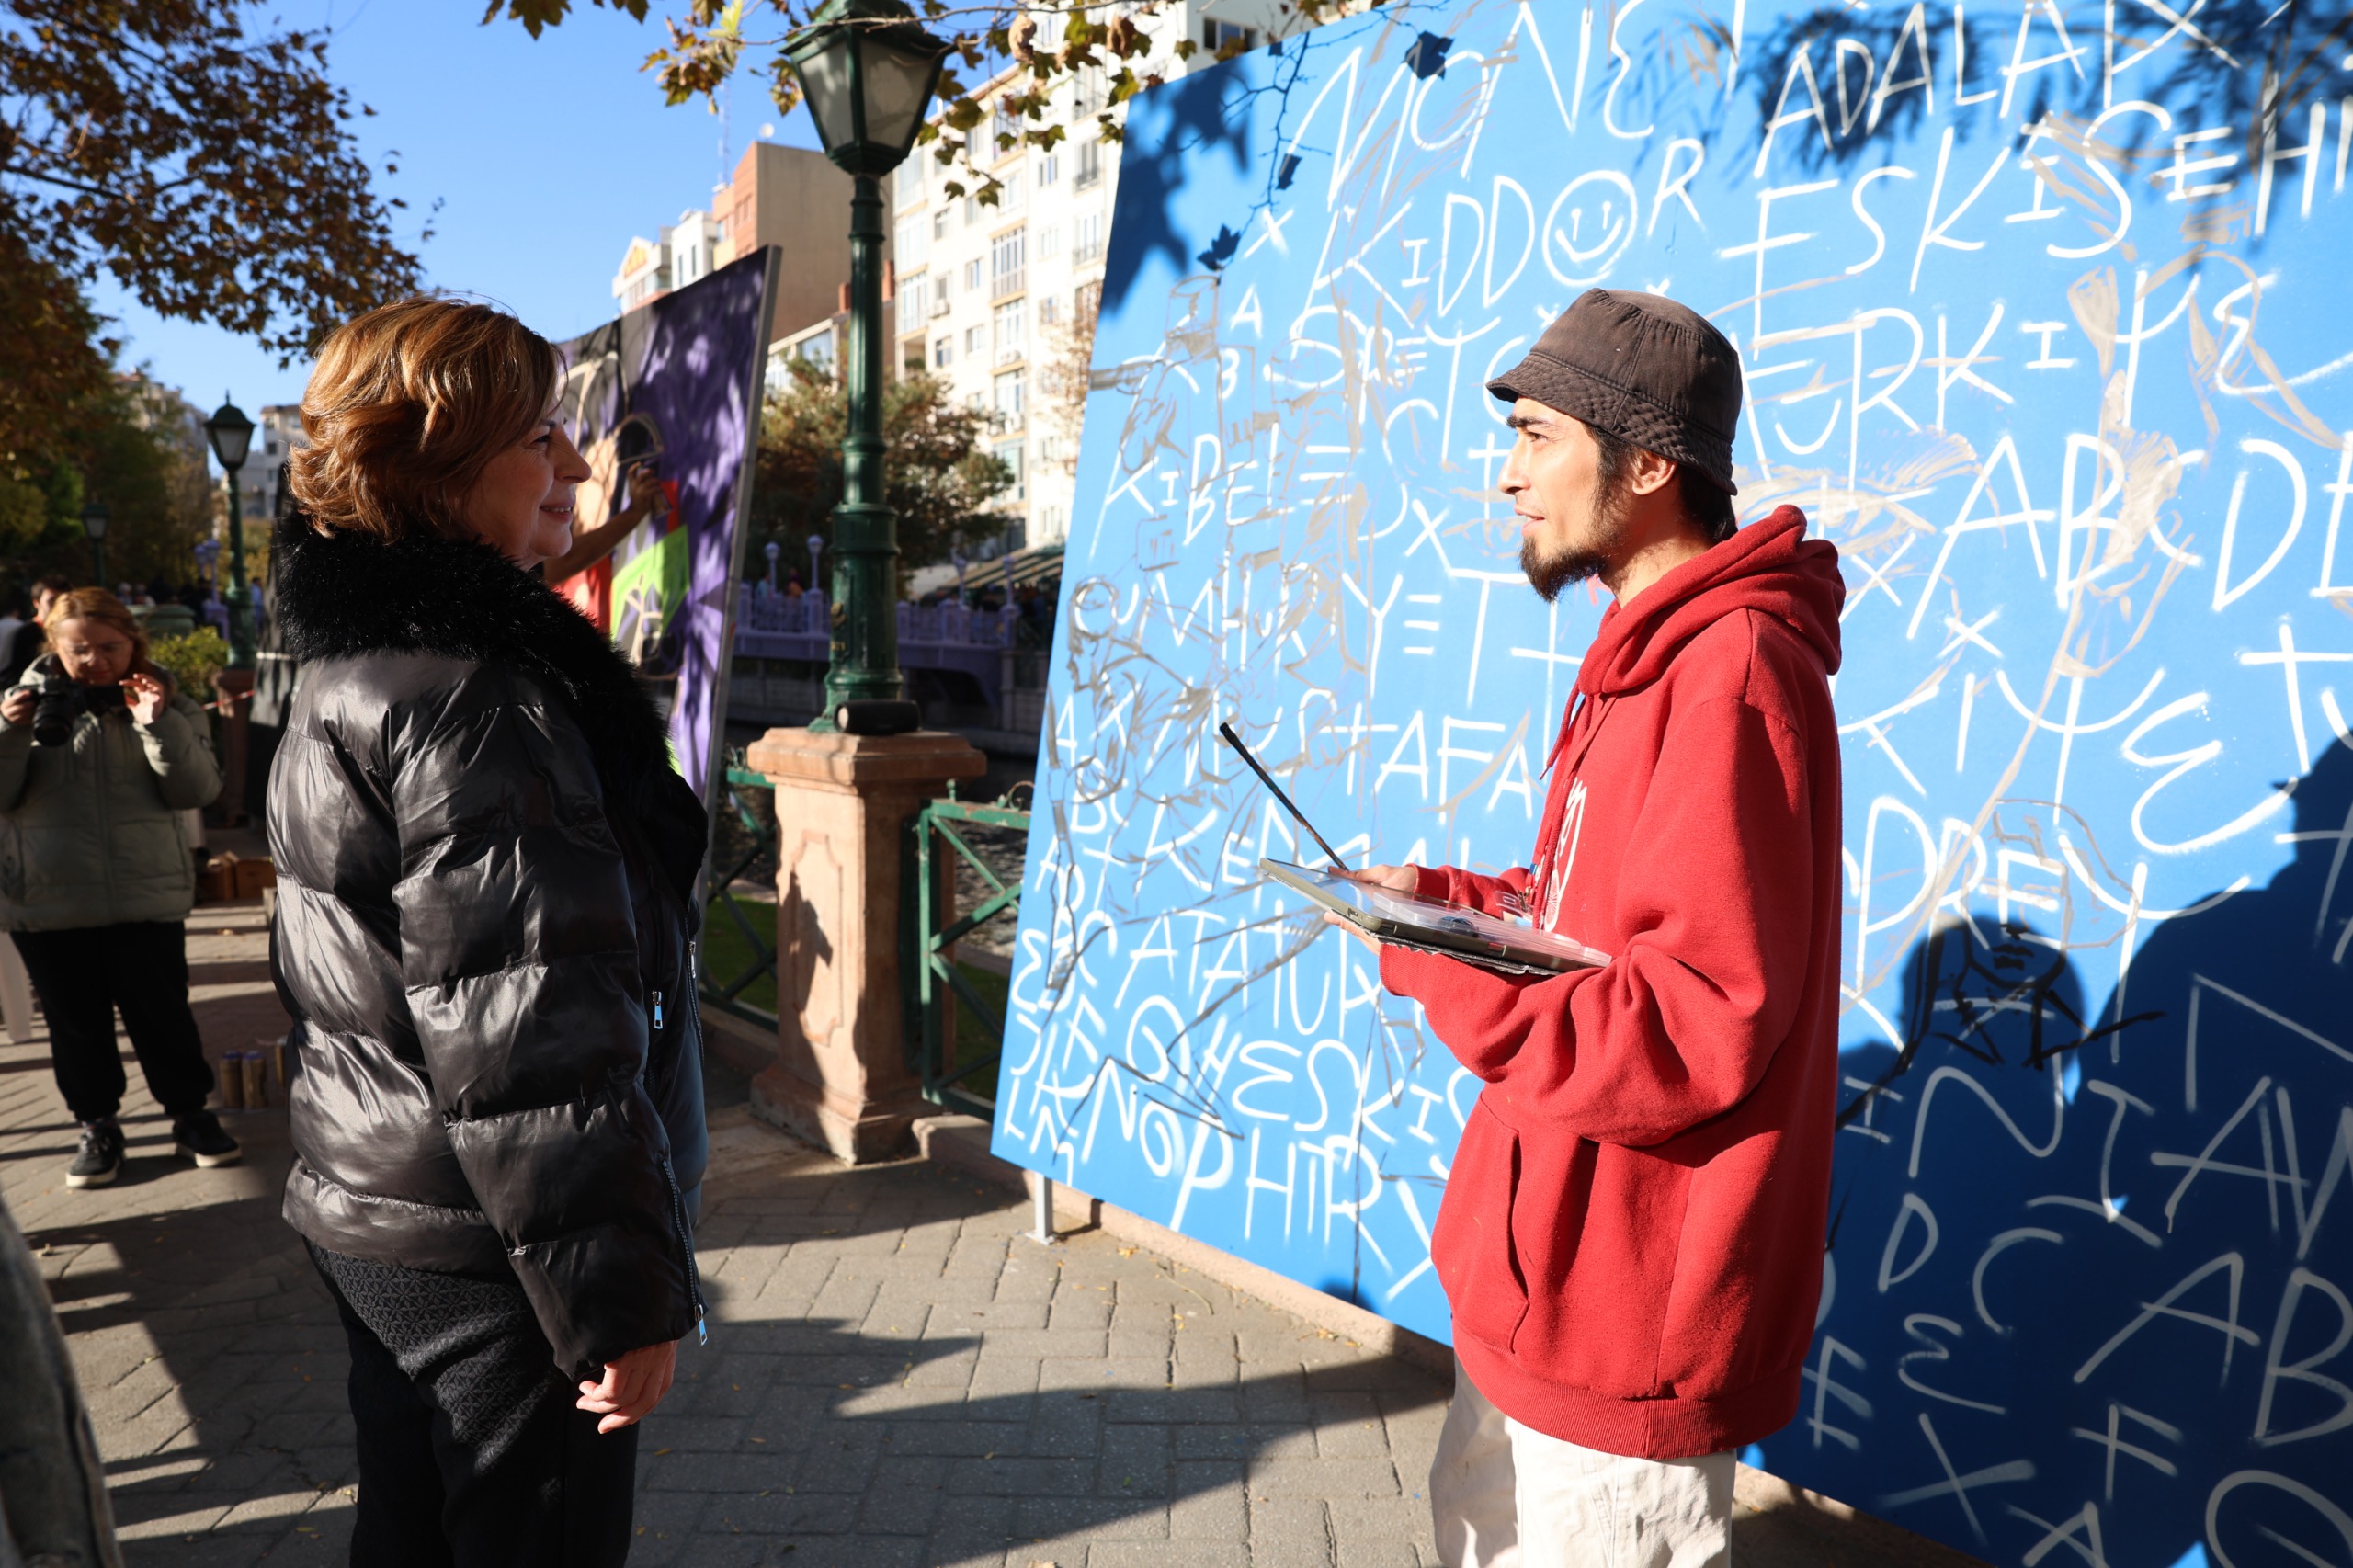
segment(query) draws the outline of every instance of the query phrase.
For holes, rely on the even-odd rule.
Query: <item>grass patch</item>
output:
[[[706,984],[722,989],[733,984],[753,963],[759,950],[720,898],[713,898],[707,911],[701,942],[702,971]],[[775,902],[737,896],[735,903],[763,945],[773,946],[777,923]],[[761,974],[735,995],[736,1002],[771,1013],[778,1012],[775,964],[769,961]]]

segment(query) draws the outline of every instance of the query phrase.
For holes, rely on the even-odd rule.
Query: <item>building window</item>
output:
[[[969,195],[962,199],[962,222],[968,227],[976,223],[980,217],[980,209],[976,195]]]
[[[1036,182],[1039,187],[1043,187],[1058,183],[1060,176],[1059,153],[1050,152],[1042,155],[1038,161],[1036,166]]]
[[[1026,371],[1017,369],[997,374],[993,383],[993,409],[1000,427],[1006,429],[1018,428],[1023,424],[1026,412]]]
[[[982,288],[983,280],[983,258],[974,257],[967,261],[964,267],[963,284],[966,293],[978,293]]]
[[[1002,188],[999,199],[999,211],[1005,213],[1016,212],[1023,208],[1027,183],[1024,169],[1015,168],[1006,171],[1002,179]]]
[[[964,335],[964,352],[969,358],[981,354],[984,351],[984,335],[987,329],[983,326],[974,325],[967,328]]]
[[[1107,108],[1106,74],[1100,63],[1082,64],[1075,74],[1074,88],[1074,114],[1078,118],[1099,113]],[[1086,159],[1082,156],[1080,163],[1081,179],[1085,179]]]
[[[931,220],[931,234],[934,240],[944,239],[947,235],[953,210],[951,207],[944,205],[933,212]]]
[[[1064,508],[1057,504],[1040,507],[1038,516],[1040,539],[1041,542],[1063,538],[1066,533],[1066,520]]]
[[[1041,328],[1058,325],[1063,318],[1059,295],[1049,293],[1040,296],[1037,316]]]
[[[901,278],[898,287],[899,330],[904,335],[920,330],[930,314],[928,306],[929,282],[927,274],[918,273],[912,278]]]
[[[911,272],[925,266],[927,258],[926,226],[920,215],[899,219],[894,226],[893,244],[896,267],[902,273]]]
[[[1001,365],[1023,358],[1026,355],[1026,301],[1017,297],[997,305],[993,313],[995,363]]]
[[[1017,503],[1026,501],[1026,474],[1021,443],[1017,441],[997,445],[994,453],[1010,471],[1010,483],[1000,494],[1003,499]]]
[[[1081,189],[1088,188],[1099,181],[1101,175],[1101,147],[1098,140],[1089,139],[1078,142],[1076,152],[1076,166],[1074,180],[1074,187]]]
[[[1009,95],[997,99],[993,119],[991,152],[999,157],[1007,154],[1018,148],[1022,132],[1020,116],[1011,109]]]
[[[1048,225],[1040,230],[1038,250],[1041,259],[1054,256],[1060,253],[1062,246],[1061,231],[1059,225]]]
[[[1077,219],[1075,227],[1076,240],[1073,254],[1073,265],[1083,266],[1098,261],[1103,257],[1105,248],[1103,215],[1098,212],[1083,215]]]
[[[830,330],[802,340],[793,347],[797,357],[824,369],[830,370],[835,363],[835,349],[834,335]]]
[[[999,235],[992,243],[990,260],[991,299],[1000,299],[1026,289],[1026,229],[1016,229],[1009,233]]]
[[[942,334],[932,340],[932,364],[937,369],[946,369],[953,363],[954,349],[952,335]]]
[[[1256,47],[1257,37],[1256,30],[1226,22],[1205,18],[1202,25],[1202,48],[1225,58],[1232,56],[1223,52],[1230,44],[1235,53]]]
[[[929,159],[919,151],[901,165],[896,172],[896,201],[901,205],[911,204],[922,199],[924,165]]]

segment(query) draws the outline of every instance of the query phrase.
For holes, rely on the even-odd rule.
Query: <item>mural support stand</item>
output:
[[[1050,1176],[1039,1173],[1033,1176],[1033,1229],[1029,1238],[1042,1244],[1052,1244],[1058,1240],[1053,1221],[1053,1179]]]

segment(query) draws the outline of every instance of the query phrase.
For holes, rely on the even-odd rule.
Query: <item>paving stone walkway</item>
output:
[[[713,1160],[699,1235],[712,1321],[710,1345],[681,1349],[681,1381],[643,1429],[633,1564],[1060,1568],[1422,1568],[1436,1562],[1422,1490],[1448,1392],[1438,1380],[1097,1230],[1038,1245],[1017,1196],[948,1167],[916,1163],[849,1170],[750,1119],[741,1078],[712,1074]],[[130,1065],[129,1161],[118,1185],[77,1193],[63,1183],[75,1142],[39,1033],[0,1045],[0,1194],[42,1262],[90,1407],[128,1559],[137,1568],[343,1563],[347,1556],[357,1483],[341,1329],[298,1240],[278,1217],[290,1152],[282,1107],[223,1116],[248,1153],[241,1166],[200,1172],[171,1156],[169,1129]],[[1733,1539],[1741,1568],[1968,1568],[1972,1561],[1745,1471]],[[189,922],[193,993],[209,1052],[249,1049],[287,1028],[269,978],[259,906],[202,908]]]
[[[644,1428],[634,1563],[1172,1568],[1310,1564],[1407,1568],[1435,1562],[1422,1488],[1445,1397],[1433,1379],[1097,1232],[1042,1247],[1020,1234],[1028,1215],[1006,1190],[920,1163],[849,1171],[749,1119],[739,1082],[715,1081],[714,1163],[699,1237],[713,1313],[710,1346],[681,1350],[681,1383]],[[118,1186],[75,1193],[63,1180],[74,1142],[37,1038],[0,1047],[0,1191],[43,1262],[85,1384],[130,1562],[138,1565],[326,1564],[346,1559],[356,1482],[340,1329],[297,1241],[277,1216],[289,1151],[282,1108],[227,1116],[249,1153],[243,1166],[202,1173],[171,1158],[168,1129],[131,1070],[129,1165]],[[202,909],[190,923],[193,973],[209,1049],[243,1049],[285,1027],[268,985],[259,909]]]

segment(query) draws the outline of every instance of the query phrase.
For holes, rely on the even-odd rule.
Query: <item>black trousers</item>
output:
[[[313,1259],[337,1301],[350,1348],[349,1396],[358,1436],[359,1490],[350,1562],[357,1568],[620,1568],[631,1542],[638,1426],[599,1436],[595,1414],[581,1412],[518,1283],[416,1270],[328,1252],[313,1245]]]
[[[72,1115],[83,1123],[114,1116],[119,1109],[127,1081],[116,1040],[114,1013],[119,1008],[150,1090],[167,1114],[176,1119],[203,1109],[214,1084],[189,1003],[185,926],[181,922],[144,922],[12,935],[47,1020],[55,1080]]]

